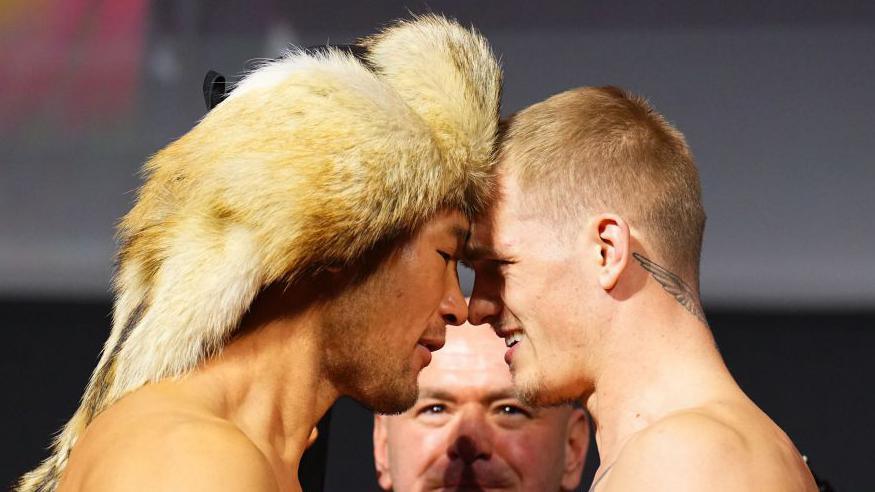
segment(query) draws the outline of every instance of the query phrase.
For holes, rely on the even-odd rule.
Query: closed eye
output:
[[[516,260],[506,259],[479,259],[475,260],[467,259],[462,259],[458,261],[464,266],[468,268],[473,269],[478,266],[488,268],[502,268],[516,263]]]
[[[508,268],[517,262],[511,260],[496,259],[492,260],[488,260],[483,263],[486,263],[486,269],[501,273],[502,275],[507,274]]]

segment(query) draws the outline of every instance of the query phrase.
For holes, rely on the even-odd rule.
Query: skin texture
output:
[[[633,256],[633,252],[659,264],[644,236],[616,213],[593,213],[581,218],[573,233],[559,234],[557,224],[521,202],[522,193],[514,175],[500,171],[500,199],[491,212],[474,223],[466,254],[477,275],[469,309],[470,323],[492,323],[500,337],[521,331],[523,340],[513,347],[508,358],[518,392],[528,403],[549,404],[581,398],[596,423],[596,437],[602,464],[596,475],[596,491],[672,490],[781,491],[816,490],[813,478],[789,438],[739,388],[724,365],[707,325],[666,289],[664,280],[660,281]]]
[[[374,452],[379,482],[382,488],[399,492],[436,490],[550,491],[574,489],[579,483],[588,445],[589,430],[584,411],[569,406],[540,408],[525,405],[514,397],[510,372],[502,359],[505,347],[487,325],[476,326],[448,327],[446,347],[435,353],[432,364],[421,372],[419,377],[420,397],[412,409],[398,416],[375,416],[374,437]]]
[[[313,286],[278,286],[264,291],[243,323],[240,334],[221,353],[182,378],[147,385],[121,399],[92,421],[74,448],[59,491],[196,490],[298,491],[297,471],[302,453],[315,437],[313,427],[338,397],[349,394],[371,408],[396,410],[415,401],[417,373],[429,363],[430,351],[443,345],[446,324],[459,324],[468,316],[456,273],[456,261],[469,223],[459,212],[440,212],[411,239],[396,248],[369,278],[356,284],[344,284],[348,272],[333,271],[325,282],[349,286],[327,299],[312,300]],[[345,380],[353,370],[360,374],[352,380]],[[340,316],[339,309],[351,310]]]

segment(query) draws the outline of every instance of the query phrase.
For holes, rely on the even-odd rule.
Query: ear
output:
[[[584,410],[575,407],[569,417],[565,447],[565,461],[561,484],[563,490],[574,490],[578,487],[586,460],[590,439],[589,440],[590,429],[588,419]]]
[[[615,287],[621,274],[625,270],[630,254],[630,233],[628,224],[618,214],[598,214],[593,220],[600,257],[598,280],[601,287],[607,291]]]
[[[315,426],[312,429],[307,442],[307,448],[308,448],[317,440],[319,435],[318,428],[319,427]]]
[[[392,490],[392,482],[389,464],[388,435],[386,427],[388,423],[386,416],[380,415],[375,415],[374,420],[373,440],[374,454],[374,459],[378,483],[383,490]]]

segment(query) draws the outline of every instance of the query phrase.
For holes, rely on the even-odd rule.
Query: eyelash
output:
[[[490,260],[490,264],[489,268],[493,271],[498,272],[504,274],[508,273],[509,266],[514,264],[516,261],[508,260]]]
[[[492,268],[499,269],[505,268],[510,265],[517,263],[515,260],[503,260],[493,259],[491,260],[478,260],[478,262]],[[462,259],[458,262],[468,269],[475,270],[474,262],[467,260]]]
[[[446,406],[442,404],[431,404],[423,407],[419,410],[418,414],[422,414],[427,413],[432,415],[442,413],[446,410]],[[437,411],[433,411],[437,408],[440,410]]]
[[[505,415],[521,415],[525,417],[530,418],[531,414],[522,408],[514,405],[506,404],[498,407],[499,412]],[[511,411],[505,411],[509,409]]]

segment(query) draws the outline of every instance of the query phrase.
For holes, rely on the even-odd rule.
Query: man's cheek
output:
[[[537,303],[537,292],[533,290],[522,281],[514,281],[505,285],[505,305],[510,312],[508,313],[515,322],[519,323],[524,330],[527,330],[528,325],[536,321]]]
[[[494,454],[500,455],[502,459],[509,464],[513,464],[525,459],[528,447],[535,443],[531,438],[528,432],[518,426],[512,428],[505,426],[496,429],[493,442],[494,450]]]
[[[441,462],[440,458],[445,455],[448,448],[451,444],[444,425],[430,428],[425,432],[411,433],[411,442],[417,443],[410,451],[416,455],[419,462],[417,468],[424,469],[439,465]]]

